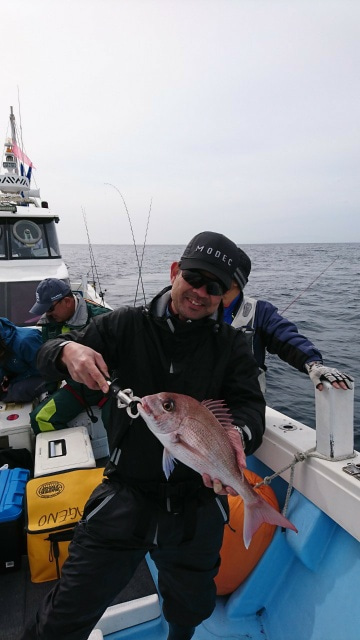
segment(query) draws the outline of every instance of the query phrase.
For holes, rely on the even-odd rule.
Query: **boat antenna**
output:
[[[321,276],[322,275],[331,267],[338,258],[336,257],[322,272],[318,274],[316,278],[302,291],[281,311],[281,315],[283,315],[285,311],[286,311],[304,294]]]
[[[18,105],[19,117],[20,135],[20,141],[21,149],[24,149],[23,139],[22,124],[21,114],[20,101],[19,87],[17,87],[18,95]],[[16,142],[16,139],[15,140]]]
[[[135,306],[137,298],[138,291],[140,283],[141,278],[143,262],[146,244],[149,225],[152,206],[152,200],[151,198],[150,205],[148,215],[144,241],[143,246],[140,264],[140,268],[137,285],[135,295],[134,302],[134,306]]]
[[[119,189],[114,185],[110,183],[103,183],[107,186],[110,186],[116,190],[120,196],[124,205],[125,209],[128,219],[132,236],[133,242],[138,268],[138,272],[139,276],[138,279],[138,283],[141,282],[142,291],[144,299],[144,303],[146,304],[146,300],[144,286],[142,277],[141,266],[138,253],[132,224],[129,212],[124,198]],[[135,307],[135,300],[134,305]]]
[[[104,305],[104,300],[106,289],[104,293],[101,289],[100,281],[97,269],[94,255],[93,250],[90,239],[87,222],[86,213],[84,208],[82,206],[82,212],[85,226],[87,235],[89,249],[91,266],[92,273],[92,277],[94,284],[94,286],[97,281],[99,289],[99,296],[102,300]],[[95,278],[95,273],[96,271],[96,281]]]

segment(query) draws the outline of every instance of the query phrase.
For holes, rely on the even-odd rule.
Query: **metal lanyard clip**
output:
[[[134,419],[138,417],[139,413],[137,410],[137,404],[141,402],[141,398],[133,395],[132,389],[126,389],[122,390],[116,378],[110,383],[109,381],[109,390],[112,395],[117,399],[117,407],[120,409],[125,408],[129,416]]]

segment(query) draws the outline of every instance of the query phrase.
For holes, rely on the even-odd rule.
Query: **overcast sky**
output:
[[[206,229],[223,232],[239,244],[275,242],[360,242],[360,0],[14,0],[1,4],[1,60],[0,145],[7,135],[9,108],[12,104],[19,124],[19,100],[24,148],[36,167],[35,180],[51,210],[60,215],[59,237],[62,243],[87,242],[82,210],[86,215],[91,243],[131,243],[131,233],[120,191],[128,207],[137,243],[142,244],[152,201],[147,243],[185,244],[194,234]]]

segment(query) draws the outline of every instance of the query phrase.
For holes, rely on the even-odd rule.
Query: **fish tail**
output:
[[[244,501],[244,515],[243,538],[245,547],[248,548],[250,544],[253,535],[264,522],[290,529],[296,532],[298,532],[295,526],[286,518],[267,502],[259,496],[259,500],[255,502],[251,503]]]

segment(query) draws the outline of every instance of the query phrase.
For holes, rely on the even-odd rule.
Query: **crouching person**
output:
[[[41,332],[36,329],[15,326],[8,318],[1,317],[0,322],[0,399],[1,403],[20,402],[31,402],[42,394],[46,387],[45,380],[37,369],[36,360],[38,351],[42,344]]]
[[[39,283],[36,293],[36,302],[30,310],[32,314],[41,316],[36,323],[41,329],[43,342],[53,338],[66,335],[69,331],[83,329],[94,317],[109,312],[108,308],[85,299],[80,294],[72,292],[68,283],[62,280],[54,278],[47,278]],[[85,409],[89,416],[93,420],[92,406],[98,406],[102,412],[102,418],[105,428],[107,420],[107,398],[100,390],[94,391],[84,385],[67,378],[66,384],[43,400],[30,414],[31,426],[35,434],[43,432],[66,428],[69,422]]]

